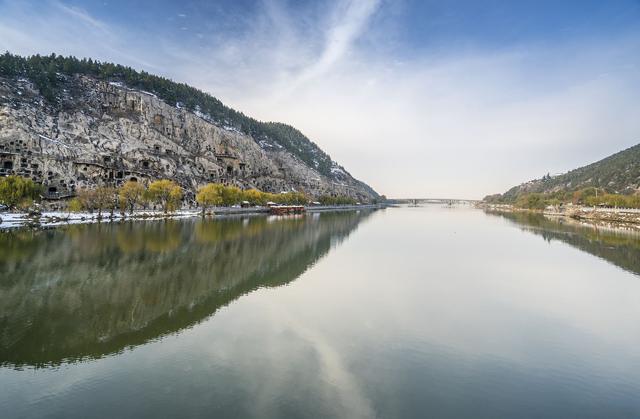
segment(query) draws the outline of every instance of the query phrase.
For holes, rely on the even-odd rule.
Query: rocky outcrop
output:
[[[259,141],[233,128],[217,122],[199,112],[189,112],[179,105],[171,106],[150,93],[129,88],[121,83],[101,81],[85,75],[64,76],[61,105],[54,108],[47,103],[31,82],[25,79],[0,78],[0,176],[18,174],[43,184],[46,198],[59,199],[73,196],[79,188],[101,185],[117,186],[128,180],[144,182],[162,178],[174,179],[186,190],[186,201],[192,200],[196,189],[207,182],[217,182],[278,193],[282,191],[302,191],[313,197],[326,194],[351,196],[363,203],[378,197],[370,187],[352,177],[340,166],[334,163],[330,176],[323,175],[277,144]]]

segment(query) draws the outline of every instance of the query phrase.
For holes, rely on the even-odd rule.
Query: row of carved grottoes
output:
[[[74,167],[79,184],[83,187],[110,186],[117,187],[129,181],[146,183],[154,176],[144,171],[127,168],[111,160],[105,159],[105,163],[89,162],[79,161],[74,163]]]
[[[43,155],[31,155],[14,153],[0,152],[0,176],[6,176],[15,175],[30,179],[35,182],[43,185],[44,196],[48,198],[56,198],[75,195],[77,189],[86,188],[93,188],[99,186],[110,186],[117,187],[128,181],[141,181],[145,182],[154,177],[144,170],[146,161],[141,162],[142,170],[133,170],[127,169],[113,162],[92,162],[74,161]]]
[[[77,186],[76,179],[66,168],[66,164],[47,157],[24,153],[7,153],[0,152],[0,176],[7,176],[14,175],[33,180],[35,182],[44,186],[43,190],[46,196],[51,193],[56,194],[73,194]]]
[[[1,139],[0,142],[0,153],[18,153],[18,154],[23,152],[27,153],[31,153],[32,144],[28,141],[18,138]]]

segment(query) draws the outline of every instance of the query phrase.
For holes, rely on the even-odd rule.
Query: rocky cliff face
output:
[[[174,179],[186,190],[186,200],[191,200],[198,187],[211,181],[277,193],[283,191],[302,191],[313,197],[326,194],[350,196],[362,202],[373,200],[377,195],[369,186],[353,178],[343,167],[333,163],[330,175],[323,175],[277,144],[260,141],[215,121],[200,112],[189,112],[178,106],[170,106],[151,93],[130,89],[121,83],[101,81],[85,75],[64,76],[61,105],[54,108],[46,102],[31,82],[25,79],[0,78],[0,176],[15,174],[30,178],[44,185],[47,199],[60,199],[74,195],[79,188],[101,185],[117,186],[128,180],[147,182],[162,178]]]

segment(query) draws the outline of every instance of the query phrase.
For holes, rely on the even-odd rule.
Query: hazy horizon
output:
[[[174,79],[207,91],[232,107],[258,119],[280,121],[297,127],[357,178],[390,197],[481,198],[548,173],[564,172],[593,162],[640,142],[640,105],[636,100],[640,91],[640,2],[632,0],[563,2],[435,1],[336,0],[322,3],[269,0],[222,2],[187,1],[177,2],[73,1],[15,2],[0,0],[0,50],[24,55],[55,53],[115,62]]]

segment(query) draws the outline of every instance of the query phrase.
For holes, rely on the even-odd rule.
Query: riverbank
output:
[[[128,220],[148,221],[152,220],[189,218],[202,216],[202,209],[185,209],[165,214],[161,211],[149,210],[141,210],[123,214],[119,212],[101,214],[85,212],[71,212],[49,211],[38,214],[0,212],[0,229],[27,227],[37,228],[42,227],[51,227],[74,224],[102,223],[117,222]],[[270,207],[236,208],[232,207],[212,207],[205,212],[206,217],[241,215],[267,215],[271,213]],[[378,209],[386,207],[380,204],[374,205],[317,206],[305,207],[306,212],[352,211],[357,210]]]
[[[613,228],[619,227],[636,230],[640,230],[640,209],[632,208],[613,208],[591,207],[572,205],[561,207],[549,207],[543,210],[534,210],[518,208],[511,205],[501,204],[479,204],[476,207],[486,210],[501,212],[525,212],[542,214],[547,216],[560,217],[565,217]]]

